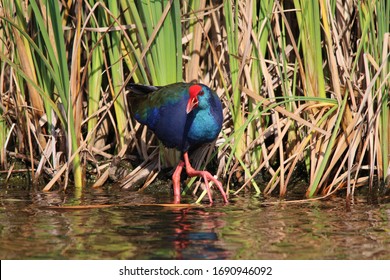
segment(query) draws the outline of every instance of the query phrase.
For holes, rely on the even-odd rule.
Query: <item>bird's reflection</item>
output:
[[[186,209],[180,209],[173,211],[174,217],[172,224],[173,235],[169,238],[173,242],[173,247],[175,251],[176,259],[224,259],[229,258],[229,252],[223,249],[223,241],[220,240],[218,234],[218,230],[224,226],[223,220],[219,218],[223,213],[215,212],[211,213],[201,209],[188,208]]]

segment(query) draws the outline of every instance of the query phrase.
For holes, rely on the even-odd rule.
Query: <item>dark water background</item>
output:
[[[346,211],[344,198],[335,197],[329,200],[295,204],[291,203],[268,204],[262,199],[251,196],[232,198],[231,203],[225,206],[218,202],[211,207],[207,205],[195,207],[173,207],[149,205],[160,203],[170,203],[171,196],[167,195],[118,190],[114,187],[106,187],[99,189],[86,188],[79,198],[72,197],[71,190],[66,194],[59,192],[44,193],[21,187],[0,186],[0,259],[390,259],[390,203],[368,204],[365,197],[356,197],[350,211]],[[52,205],[97,205],[99,204],[135,204],[131,206],[122,206],[79,210],[71,209],[54,210],[45,207]],[[193,198],[186,196],[187,202],[194,202]]]

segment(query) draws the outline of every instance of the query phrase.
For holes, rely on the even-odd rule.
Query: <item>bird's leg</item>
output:
[[[180,177],[182,170],[184,166],[184,162],[181,160],[177,166],[172,176],[173,184],[174,198],[174,202],[175,204],[179,204],[180,202]]]
[[[209,198],[211,204],[213,202],[210,191],[209,183],[208,183],[210,179],[217,186],[220,191],[222,196],[225,203],[229,203],[228,202],[226,194],[223,189],[221,182],[220,182],[211,175],[208,171],[204,171],[196,170],[192,167],[189,161],[188,153],[186,151],[183,155],[187,174],[190,177],[200,176],[204,179]]]

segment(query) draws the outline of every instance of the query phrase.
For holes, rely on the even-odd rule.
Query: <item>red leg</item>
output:
[[[191,177],[199,176],[203,178],[205,183],[209,198],[211,204],[213,202],[210,191],[209,182],[211,180],[217,186],[221,193],[225,203],[229,203],[228,202],[226,194],[223,189],[221,182],[220,182],[211,175],[208,171],[204,171],[196,170],[192,167],[189,161],[188,153],[186,151],[183,156],[185,161],[186,171],[188,176]]]
[[[175,204],[179,204],[180,202],[180,177],[182,170],[184,166],[184,162],[182,161],[180,161],[175,170],[175,171],[172,176],[173,184],[174,198],[174,202]]]

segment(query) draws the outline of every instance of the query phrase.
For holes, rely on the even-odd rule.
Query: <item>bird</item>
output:
[[[222,128],[223,116],[222,105],[218,95],[207,86],[200,83],[175,83],[164,86],[154,86],[138,84],[129,84],[125,87],[128,91],[128,98],[131,113],[138,122],[147,126],[167,148],[175,148],[181,152],[181,158],[172,176],[174,199],[175,204],[180,204],[180,176],[184,167],[189,177],[202,177],[205,183],[209,199],[211,205],[213,202],[209,181],[213,182],[217,187],[221,193],[224,203],[228,203],[228,199],[220,181],[219,181],[206,170],[197,170],[193,168],[190,162],[188,153],[194,150],[203,144],[213,142],[218,136]]]

